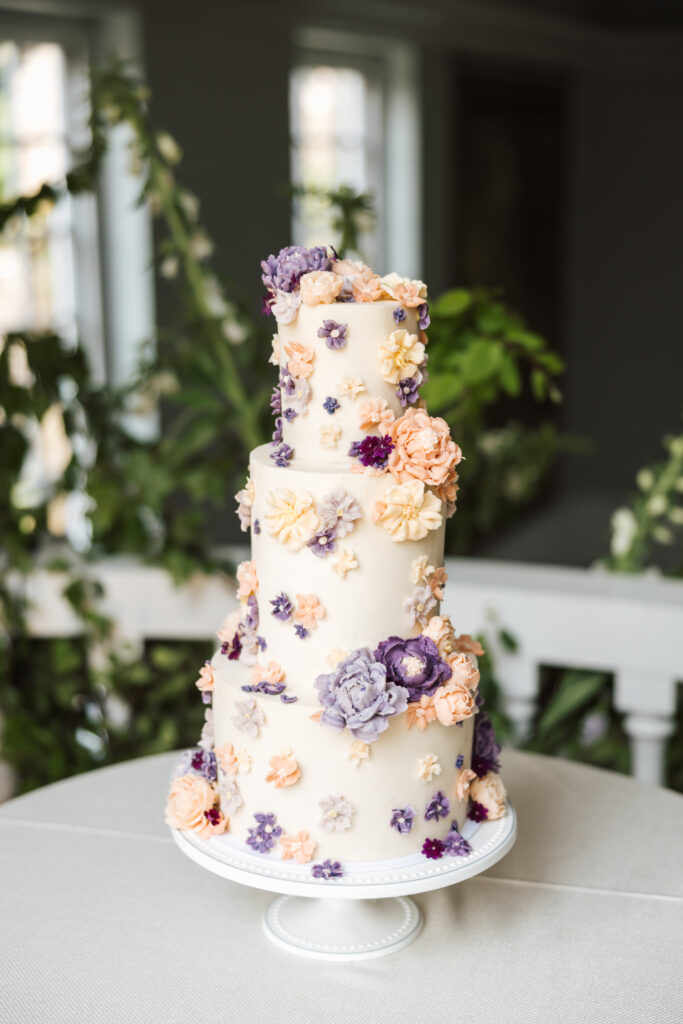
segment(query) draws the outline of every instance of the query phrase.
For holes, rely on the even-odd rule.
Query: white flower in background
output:
[[[436,755],[432,753],[426,755],[418,761],[418,778],[423,781],[430,782],[436,776],[441,774],[442,768]]]
[[[654,475],[651,469],[647,468],[643,468],[637,473],[636,480],[638,487],[643,491],[647,491],[651,489],[655,481]]]
[[[217,318],[225,316],[228,312],[228,308],[221,285],[217,278],[211,274],[204,274],[204,296],[207,308],[211,315]]]
[[[672,544],[674,537],[672,532],[668,527],[662,526],[658,526],[653,529],[653,537],[659,544]]]
[[[178,201],[188,220],[195,222],[199,216],[200,200],[193,194],[186,190],[182,190],[178,197]]]
[[[232,344],[241,344],[248,338],[248,331],[245,325],[234,319],[225,319],[221,325],[222,335]]]
[[[173,137],[167,132],[158,132],[156,138],[157,148],[164,159],[171,164],[176,164],[182,159],[182,151],[180,147]]]
[[[672,455],[679,458],[683,457],[683,436],[669,438],[669,450]]]
[[[350,571],[358,568],[358,562],[353,552],[346,547],[340,546],[337,554],[332,564],[332,569],[344,579]]]
[[[668,506],[668,502],[664,494],[658,494],[649,499],[647,503],[647,509],[649,514],[653,516],[658,516],[664,514],[667,510]]]
[[[323,449],[330,450],[336,449],[341,436],[341,427],[337,424],[328,424],[320,427],[320,445]]]
[[[175,256],[167,256],[162,261],[160,265],[160,273],[163,278],[169,280],[176,278],[179,271],[179,259]]]
[[[637,521],[632,511],[626,507],[615,510],[611,519],[612,533],[610,543],[610,549],[613,556],[621,557],[627,554],[631,546],[637,530]]]
[[[360,394],[366,391],[366,386],[363,380],[360,376],[344,377],[338,388],[338,395],[341,397],[348,397],[354,399]]]
[[[202,261],[209,258],[213,252],[213,244],[208,236],[202,229],[196,231],[190,240],[189,245],[189,250],[192,257],[198,261]]]
[[[668,514],[669,520],[675,525],[679,526],[683,525],[683,508],[677,506],[672,508],[671,508]]]

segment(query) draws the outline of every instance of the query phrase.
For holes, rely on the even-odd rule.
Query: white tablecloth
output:
[[[503,774],[519,814],[519,837],[511,853],[487,873],[451,888],[417,897],[427,919],[421,937],[399,954],[342,966],[299,959],[273,947],[261,931],[262,912],[273,896],[226,881],[194,865],[176,849],[163,822],[163,800],[174,755],[163,755],[93,772],[31,793],[0,807],[0,1019],[7,1024],[190,1024],[219,1021],[228,1024],[302,1024],[317,1022],[461,1024],[499,1022],[680,1024],[683,1019],[683,797],[616,775],[537,756],[506,751]]]

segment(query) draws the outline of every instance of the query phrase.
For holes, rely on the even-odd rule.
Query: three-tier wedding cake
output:
[[[278,321],[271,360],[280,372],[272,400],[275,428],[272,442],[252,451],[246,487],[236,496],[242,529],[251,531],[252,558],[237,569],[239,609],[228,616],[218,632],[221,647],[200,672],[197,685],[208,708],[199,745],[182,756],[166,804],[168,824],[206,839],[224,833],[258,854],[305,865],[315,878],[332,880],[343,875],[344,865],[421,855],[467,857],[471,847],[460,831],[467,818],[479,821],[501,817],[506,808],[495,737],[478,692],[480,645],[468,635],[458,635],[440,607],[447,575],[443,563],[445,521],[455,510],[460,450],[443,419],[429,416],[419,392],[426,377],[428,314],[426,285],[394,274],[380,277],[362,263],[338,259],[332,249],[288,247],[262,263],[268,310]]]

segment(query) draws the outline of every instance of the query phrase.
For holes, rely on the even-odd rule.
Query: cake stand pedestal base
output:
[[[290,953],[313,959],[342,962],[375,958],[390,954],[405,947],[418,936],[422,925],[422,915],[416,904],[407,897],[359,900],[279,896],[266,910],[263,922],[265,933],[270,940]]]

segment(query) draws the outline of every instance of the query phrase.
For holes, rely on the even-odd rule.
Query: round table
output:
[[[566,761],[507,751],[503,763],[504,777],[519,816],[519,836],[513,851],[487,872],[453,887],[417,897],[426,919],[423,935],[408,948],[387,958],[343,965],[301,960],[275,948],[262,933],[261,918],[272,895],[226,881],[200,869],[177,851],[163,820],[164,795],[175,755],[161,755],[94,771],[20,797],[0,807],[0,1017],[13,1024],[186,1024],[190,1021],[226,1021],[232,1024],[308,1024],[313,1021],[385,1024],[492,1022],[680,1024],[683,1019],[683,796]]]

